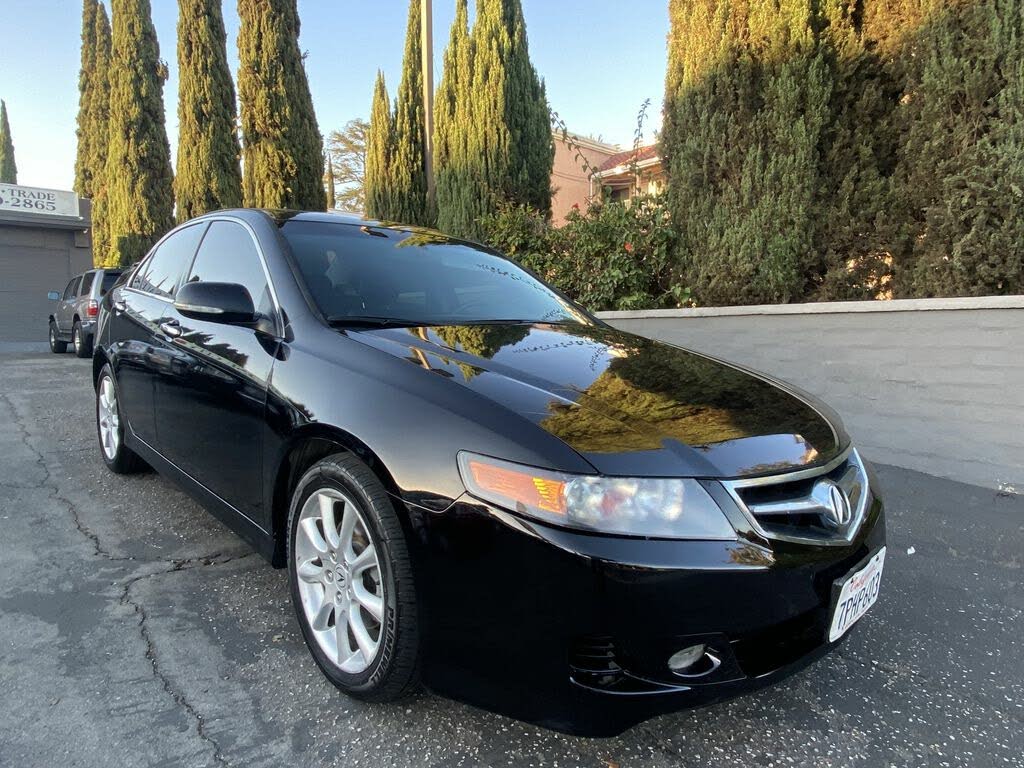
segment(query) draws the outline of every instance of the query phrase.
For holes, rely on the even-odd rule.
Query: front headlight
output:
[[[461,451],[458,458],[460,474],[467,489],[473,496],[501,507],[550,523],[601,532],[665,538],[692,539],[736,539],[734,530],[716,503],[696,480],[669,478],[629,478],[577,475],[540,469]]]

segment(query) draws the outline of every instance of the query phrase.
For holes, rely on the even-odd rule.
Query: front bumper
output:
[[[872,497],[860,530],[848,547],[821,547],[773,542],[767,547],[744,542],[670,541],[621,538],[566,531],[534,523],[485,505],[459,502],[445,512],[409,511],[417,548],[424,622],[424,681],[433,690],[474,705],[562,731],[589,736],[611,736],[658,714],[726,699],[777,681],[826,653],[833,583],[885,544],[883,503]],[[671,673],[666,662],[671,653],[698,642],[709,646],[722,663],[713,673],[697,680],[682,680]]]

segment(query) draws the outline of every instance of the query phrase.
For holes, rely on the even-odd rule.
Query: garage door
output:
[[[73,274],[68,250],[5,245],[0,247],[0,341],[27,342],[44,342],[47,337],[47,318],[57,303],[47,300],[47,292],[53,290],[62,291]]]

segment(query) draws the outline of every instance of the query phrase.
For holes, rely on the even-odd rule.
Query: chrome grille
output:
[[[825,466],[772,476],[725,481],[724,485],[758,532],[768,538],[806,543],[843,545],[853,541],[865,515],[870,496],[867,475],[863,462],[855,450],[851,449]]]

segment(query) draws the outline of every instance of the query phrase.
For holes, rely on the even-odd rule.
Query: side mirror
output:
[[[58,301],[61,297],[61,293],[57,291],[49,291],[47,294],[47,298],[52,301]]]
[[[196,281],[184,284],[178,291],[174,303],[175,308],[186,317],[220,323],[245,325],[256,321],[256,314],[252,299],[247,289],[240,284]]]

